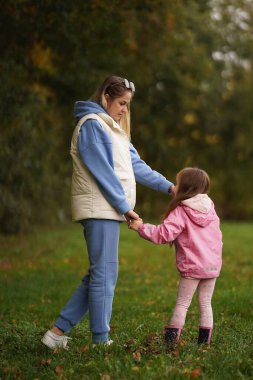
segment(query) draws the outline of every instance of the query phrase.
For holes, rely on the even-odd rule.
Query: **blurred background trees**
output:
[[[135,83],[137,89],[132,106],[132,140],[144,160],[173,181],[178,170],[185,166],[198,166],[208,171],[212,181],[211,195],[221,216],[230,219],[251,219],[253,214],[252,186],[253,154],[252,140],[253,134],[253,70],[252,66],[253,50],[253,3],[248,0],[173,1],[161,0],[133,0],[125,2],[102,0],[76,0],[71,2],[63,0],[8,0],[1,5],[0,24],[1,67],[0,106],[1,143],[0,158],[0,220],[2,233],[15,233],[27,230],[33,225],[55,221],[70,220],[70,200],[71,162],[69,152],[70,140],[74,126],[73,113],[74,100],[87,100],[106,76],[116,74],[127,78]],[[137,211],[145,217],[155,217],[162,213],[168,199],[140,186],[138,190]]]

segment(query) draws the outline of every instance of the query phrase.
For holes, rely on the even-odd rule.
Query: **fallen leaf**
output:
[[[140,370],[140,368],[136,366],[135,366],[131,368],[133,369],[132,370],[136,372]]]
[[[85,353],[85,352],[89,351],[89,347],[90,346],[86,345],[81,348],[81,352]]]
[[[132,348],[132,346],[136,344],[136,340],[135,339],[131,339],[129,340],[124,344],[124,348],[128,350]]]
[[[102,374],[101,376],[101,380],[111,380],[111,379],[110,375],[106,374]]]
[[[13,268],[11,267],[13,267],[11,263],[7,261],[1,261],[0,264],[0,272],[1,270],[5,271],[3,270],[9,270]]]
[[[14,370],[10,367],[7,367],[3,369],[3,372],[8,373],[13,371]]]
[[[56,366],[55,369],[55,373],[59,374],[62,373],[62,367],[60,366]]]
[[[141,361],[141,353],[138,351],[134,352],[133,352],[132,356],[134,361],[139,362]]]
[[[201,368],[196,368],[191,371],[191,376],[190,374],[191,379],[195,379],[201,376],[202,370],[201,372]]]
[[[180,355],[180,351],[178,347],[167,347],[166,349],[166,353],[174,357],[179,357]]]
[[[153,300],[150,300],[143,302],[143,304],[148,306],[152,305],[156,303],[157,302]]]
[[[14,378],[17,378],[22,377],[23,374],[22,371],[17,371],[14,376]]]
[[[46,366],[50,365],[52,361],[52,359],[48,358],[50,359],[42,359],[40,363],[41,365]]]
[[[124,266],[128,264],[128,260],[124,258],[120,258],[121,267],[122,266]]]
[[[190,368],[185,368],[183,371],[184,374],[189,375],[193,372],[192,371]]]
[[[159,336],[159,334],[157,333],[151,333],[146,337],[146,341],[149,342],[156,340]]]
[[[200,352],[204,353],[208,352],[209,348],[209,346],[202,346],[204,347],[200,347],[199,350]]]

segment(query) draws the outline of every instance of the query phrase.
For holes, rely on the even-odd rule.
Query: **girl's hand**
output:
[[[139,215],[132,210],[129,210],[128,212],[124,214],[125,217],[128,225],[130,228],[130,224],[132,220],[134,220],[139,219]]]
[[[172,185],[169,190],[169,194],[173,196],[175,196],[176,192],[176,186]]]
[[[139,227],[143,224],[143,220],[140,218],[137,220],[135,220],[131,221],[130,226],[129,224],[129,228],[133,230],[138,231]]]

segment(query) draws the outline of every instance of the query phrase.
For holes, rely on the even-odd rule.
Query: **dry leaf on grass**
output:
[[[170,352],[173,357],[179,357],[180,356],[180,352],[179,348],[175,348],[170,351]]]
[[[62,373],[62,367],[58,365],[58,366],[55,367],[55,373],[60,374]]]
[[[111,379],[110,375],[106,374],[101,374],[101,380],[111,380]]]
[[[138,351],[134,352],[133,352],[132,356],[134,361],[139,362],[141,361],[141,353]]]
[[[125,341],[124,347],[126,350],[130,350],[132,347],[133,346],[136,344],[136,340],[135,339],[132,339],[128,340],[126,343]]]
[[[21,378],[23,375],[22,371],[17,371],[14,376],[15,380],[17,378]]]
[[[52,361],[52,359],[48,358],[50,359],[42,359],[40,363],[41,365],[46,366],[50,365]]]
[[[201,376],[202,370],[201,372],[201,368],[196,368],[191,371],[191,376],[190,374],[191,379],[196,379]]]
[[[81,352],[84,353],[89,351],[89,347],[90,346],[86,345],[81,348]]]

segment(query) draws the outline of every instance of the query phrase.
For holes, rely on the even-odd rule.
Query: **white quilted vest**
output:
[[[115,174],[119,179],[125,192],[127,202],[132,209],[134,209],[136,200],[136,184],[131,161],[129,146],[130,142],[128,137],[118,124],[108,115],[100,113],[98,114],[89,114],[80,119],[73,133],[70,152],[73,160],[72,191],[71,197],[72,217],[73,221],[92,218],[99,219],[109,219],[123,221],[125,220],[124,216],[118,213],[106,200],[100,190],[95,179],[83,163],[80,157],[77,144],[78,140],[78,135],[81,127],[84,122],[89,119],[96,119],[102,127],[108,134],[112,142],[112,149],[114,168]]]

